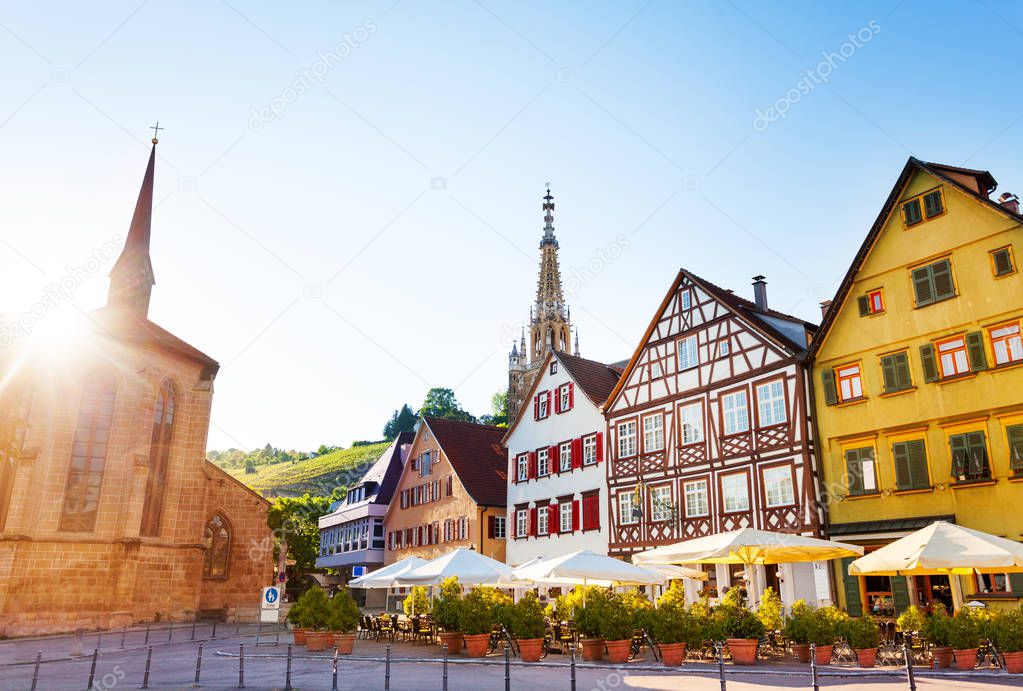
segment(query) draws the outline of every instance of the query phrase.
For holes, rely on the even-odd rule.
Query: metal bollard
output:
[[[143,681],[141,688],[145,689],[149,689],[149,680],[151,664],[152,651],[152,647],[150,646],[147,651],[147,655],[145,664]]]
[[[31,687],[31,691],[36,691],[38,680],[42,654],[41,650],[38,651],[34,668]]]
[[[193,686],[198,686],[200,682],[201,668],[203,648],[203,644],[201,641],[198,646],[194,680]]]
[[[125,642],[127,630],[127,626],[123,626],[125,627],[122,627],[122,634],[120,644],[120,648],[124,649],[125,645]]]
[[[384,691],[389,691],[390,687],[390,668],[391,646],[389,642],[386,646],[385,655],[385,664],[384,687]]]
[[[576,662],[575,645],[573,641],[570,645],[571,660],[570,661],[570,691],[576,691]]]
[[[291,681],[292,659],[292,644],[289,643],[287,650],[286,671],[285,688],[284,686],[285,691],[291,691],[292,689]]]
[[[724,662],[724,655],[723,651],[724,647],[724,642],[719,641],[714,643],[718,660],[718,665],[719,679],[721,691],[726,691],[727,687],[727,683],[725,675]]]
[[[169,643],[172,639],[173,628],[173,624],[171,624],[168,629],[168,636],[167,640]]]
[[[337,648],[335,648],[333,656],[332,667],[332,691],[338,691],[338,662],[339,660],[338,655]]]
[[[101,629],[98,633],[96,647],[101,649],[102,645],[103,632]]]
[[[236,614],[236,629],[235,633],[236,637],[240,634],[240,622]]]
[[[913,664],[911,644],[912,640],[912,635],[907,632],[904,636],[904,645],[903,643],[904,655],[909,691],[916,691],[916,685]]]
[[[212,631],[210,636],[211,640],[216,638],[216,630],[217,622],[218,621],[214,620],[212,626]]]
[[[244,688],[244,644],[239,644],[239,679],[238,688]]]
[[[191,629],[191,635],[190,640],[194,641],[195,640],[196,628],[196,620],[193,618]]]
[[[510,682],[510,645],[505,641],[504,653],[505,661],[505,691],[510,691],[511,687]]]
[[[442,691],[448,691],[448,657],[449,651],[448,644],[446,643],[442,645],[443,653],[442,678]]]
[[[86,688],[91,690],[93,688],[97,663],[98,655],[98,648],[94,648],[94,652],[92,658],[88,682]]]
[[[817,672],[816,651],[816,643],[810,643],[810,660],[811,684],[814,691],[819,691],[819,685]]]
[[[70,657],[78,657],[82,655],[82,649],[84,638],[84,628],[77,628],[74,633],[71,643],[71,648]]]
[[[149,641],[150,633],[150,623],[147,622],[146,626],[145,635],[144,645],[148,645]]]

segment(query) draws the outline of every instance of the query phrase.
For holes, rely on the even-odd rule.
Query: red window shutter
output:
[[[571,410],[574,406],[574,384],[570,382],[568,384],[568,410]]]
[[[598,463],[603,461],[603,433],[598,431],[595,436],[596,438],[596,460]]]
[[[537,507],[530,508],[529,527],[529,535],[535,537],[537,534]]]
[[[528,479],[535,479],[537,476],[537,463],[536,452],[532,451],[528,453]]]
[[[554,411],[557,415],[562,412],[560,408],[560,394],[559,396],[560,386],[555,390],[554,401]]]
[[[552,467],[560,468],[559,445],[553,445],[548,448],[548,468],[549,472]]]
[[[582,467],[582,438],[577,438],[572,440],[571,445],[571,450],[572,468],[574,469]]]
[[[533,408],[534,420],[539,420],[539,394],[534,396],[533,403]]]
[[[558,533],[560,528],[558,521],[559,517],[558,510],[559,506],[557,503],[553,503],[548,506],[548,535],[550,535]]]
[[[572,532],[579,530],[579,500],[573,500],[572,505]]]
[[[549,417],[552,404],[551,397],[552,399],[552,392],[549,390],[544,393],[546,398],[548,417]]]

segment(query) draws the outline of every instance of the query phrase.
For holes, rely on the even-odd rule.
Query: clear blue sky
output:
[[[771,306],[816,320],[819,301],[830,296],[908,155],[991,170],[1004,190],[1023,192],[1020,50],[1023,16],[1011,2],[754,3],[416,1],[274,3],[134,1],[96,3],[46,2],[7,4],[0,8],[0,258],[0,311],[16,315],[39,299],[42,289],[128,227],[155,119],[161,123],[152,254],[157,280],[150,317],[219,360],[210,447],[310,446],[379,437],[384,420],[405,401],[417,406],[430,386],[451,386],[468,410],[485,413],[492,393],[506,386],[507,348],[534,297],[544,181],[552,183],[563,271],[574,278],[570,304],[585,356],[613,361],[629,356],[679,265],[748,296],[753,274],[767,275]],[[103,304],[106,266],[75,291],[74,303],[85,309]],[[754,122],[781,98],[786,117]],[[273,118],[258,117],[276,99],[288,100]],[[821,68],[822,53],[839,53]]]

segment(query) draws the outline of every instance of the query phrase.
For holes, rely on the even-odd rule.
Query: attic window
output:
[[[876,289],[867,292],[866,294],[858,297],[858,307],[860,316],[868,316],[881,313],[885,311],[883,289]]]
[[[930,220],[943,214],[945,210],[943,200],[941,188],[935,189],[902,202],[902,209],[903,219],[906,227],[912,227],[926,220]]]
[[[556,361],[552,361],[550,365],[550,375],[554,375],[558,373],[558,362]]]
[[[1013,259],[1011,248],[1007,246],[990,252],[993,271],[995,277],[999,277],[1015,273],[1016,269]]]

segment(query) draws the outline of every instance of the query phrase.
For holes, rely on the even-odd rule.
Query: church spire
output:
[[[154,180],[155,148],[158,141],[154,136],[152,142],[153,146],[150,155],[125,244],[122,252],[109,275],[110,281],[107,304],[112,307],[119,307],[133,312],[142,317],[147,317],[152,290],[155,280],[150,257],[150,242]]]
[[[543,200],[542,209],[544,213],[544,231],[540,246],[541,256],[535,307],[531,312],[531,339],[530,362],[540,362],[548,350],[568,352],[570,348],[570,320],[565,302],[558,258],[559,245],[555,237],[553,221],[554,201],[548,182]]]
[[[548,244],[553,244],[556,248],[558,244],[554,234],[553,217],[553,212],[555,207],[550,189],[549,181],[546,186],[546,192],[542,208],[544,212],[544,231],[541,243],[541,246]]]

